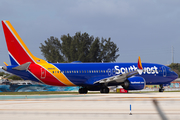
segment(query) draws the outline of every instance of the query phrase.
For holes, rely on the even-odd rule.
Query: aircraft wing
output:
[[[108,84],[106,83],[113,82],[114,81],[119,83],[123,82],[128,78],[134,75],[138,74],[138,71],[131,71],[133,72],[129,72],[127,73],[114,76],[102,79],[95,82],[94,83],[94,84],[99,83],[103,83]]]

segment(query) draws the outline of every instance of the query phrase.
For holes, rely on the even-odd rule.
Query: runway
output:
[[[54,119],[53,120],[61,119],[66,120],[84,120],[84,119],[88,120],[92,119],[97,120],[122,119],[131,120],[138,119],[143,120],[161,119],[152,101],[154,99],[156,99],[161,109],[169,120],[180,119],[180,92],[165,92],[163,93],[139,93],[117,94],[91,94],[81,95],[77,94],[49,95],[45,95],[33,96],[35,95],[23,96],[25,95],[17,96],[14,100],[13,96],[0,96],[0,120],[7,120],[11,119],[16,120],[23,119],[30,120],[34,119],[37,120],[41,119],[46,120]],[[130,111],[130,103],[132,107],[132,115],[129,115]],[[7,99],[1,99],[4,97]]]

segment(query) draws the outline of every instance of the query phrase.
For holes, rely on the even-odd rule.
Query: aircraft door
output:
[[[163,73],[163,77],[166,77],[167,75],[166,67],[164,66],[162,67]]]
[[[46,70],[43,68],[41,68],[41,79],[45,79],[46,75]]]
[[[108,72],[108,76],[111,76],[111,69],[110,68],[106,71]]]

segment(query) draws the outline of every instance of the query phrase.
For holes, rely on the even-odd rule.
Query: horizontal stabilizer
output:
[[[29,66],[31,63],[32,62],[28,62],[26,63],[13,68],[11,69],[20,70],[28,70]]]

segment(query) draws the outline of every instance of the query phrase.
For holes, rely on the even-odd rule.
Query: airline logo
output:
[[[133,65],[133,66],[128,67],[124,67],[114,66],[115,71],[116,69],[116,74],[123,74],[134,71],[138,71],[139,75],[146,74],[146,73],[149,74],[158,74],[158,68],[156,66],[152,67],[144,67],[144,69],[139,69]]]
[[[144,82],[138,82],[134,81],[136,82],[131,82],[131,84],[144,84]]]

